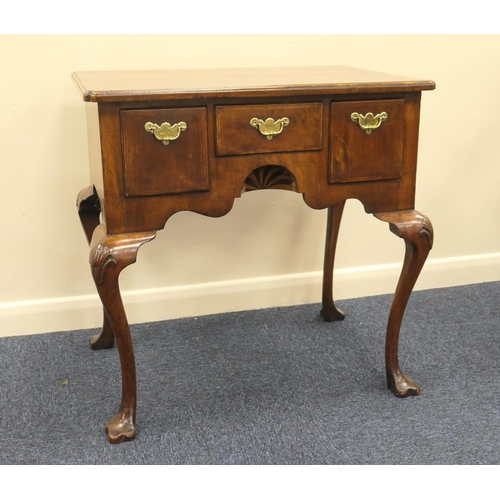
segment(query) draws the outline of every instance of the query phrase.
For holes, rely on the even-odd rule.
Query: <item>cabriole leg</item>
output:
[[[333,274],[335,254],[341,220],[345,204],[345,200],[328,208],[327,228],[326,235],[324,261],[323,277],[322,300],[322,307],[321,314],[325,321],[329,322],[343,320],[345,317],[345,313],[336,307],[333,300]]]
[[[89,245],[94,231],[100,223],[100,216],[101,210],[99,198],[92,186],[90,186],[81,190],[78,196],[77,203],[78,212],[83,229]],[[106,314],[103,309],[103,326],[100,333],[91,337],[90,342],[91,348],[95,350],[112,348],[114,344],[114,334]]]
[[[399,366],[398,357],[398,347],[399,335],[404,312],[414,286],[431,248],[433,243],[433,229],[430,220],[425,216],[414,210],[374,214],[378,219],[389,223],[391,231],[405,241],[406,249],[403,267],[394,297],[389,317],[386,341],[386,368],[388,388],[398,396],[403,397],[420,394],[420,388],[413,380],[402,373]]]
[[[93,277],[107,317],[115,336],[120,358],[122,382],[122,398],[119,412],[107,423],[106,428],[109,442],[113,444],[134,439],[136,431],[135,424],[136,402],[136,377],[134,353],[130,331],[123,305],[119,288],[119,275],[124,268],[135,262],[138,250],[141,245],[153,239],[157,233],[152,232],[112,235],[107,235],[105,224],[100,224],[94,231],[90,247],[90,262]]]

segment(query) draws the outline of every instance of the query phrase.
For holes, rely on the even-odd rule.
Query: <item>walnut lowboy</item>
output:
[[[235,198],[250,190],[272,188],[301,192],[305,203],[315,209],[328,209],[321,314],[326,321],[342,320],[345,314],[334,305],[332,287],[335,250],[345,201],[354,197],[362,202],[367,213],[388,224],[392,232],[404,240],[406,250],[402,272],[394,296],[387,328],[385,361],[388,387],[398,396],[418,395],[420,387],[400,370],[398,359],[398,342],[405,306],[433,243],[433,230],[429,219],[414,209],[421,91],[434,89],[435,83],[343,67],[300,68],[102,72],[82,72],[72,75],[87,105],[91,185],[80,192],[77,203],[81,221],[90,246],[90,268],[104,308],[103,330],[91,339],[92,349],[112,348],[116,339],[122,371],[122,398],[119,411],[106,425],[111,444],[135,438],[136,374],[132,342],[118,284],[120,272],[135,261],[139,247],[152,239],[174,213],[188,210],[216,218],[229,212]]]

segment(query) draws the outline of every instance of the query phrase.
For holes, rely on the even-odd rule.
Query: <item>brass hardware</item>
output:
[[[171,126],[168,122],[163,122],[160,126],[151,122],[147,122],[144,126],[145,130],[151,133],[155,136],[157,140],[161,141],[164,145],[168,145],[170,141],[172,141],[178,138],[181,132],[187,129],[187,124],[182,121]]]
[[[351,114],[351,118],[353,122],[357,122],[360,128],[365,131],[367,135],[371,134],[373,130],[377,129],[381,125],[383,121],[387,120],[388,114],[385,112],[375,115],[370,112],[365,115],[360,114],[355,112]]]
[[[284,117],[275,121],[273,118],[267,118],[265,121],[257,118],[252,118],[249,123],[253,127],[257,129],[261,134],[265,136],[267,140],[272,140],[274,135],[277,135],[281,133],[284,127],[289,125],[290,121],[288,117]]]

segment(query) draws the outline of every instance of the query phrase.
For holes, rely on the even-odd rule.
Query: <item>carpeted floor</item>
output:
[[[379,296],[338,302],[347,315],[345,322],[324,323],[319,315],[319,305],[306,305],[160,322],[132,326],[138,377],[138,431],[135,441],[116,445],[108,445],[103,424],[118,411],[121,383],[117,349],[91,352],[87,340],[96,330],[0,338],[0,464],[500,464],[500,281],[467,286],[416,292],[411,297],[404,320],[400,344],[401,369],[419,383],[423,392],[417,397],[398,399],[386,388],[384,364],[385,329],[392,296]]]

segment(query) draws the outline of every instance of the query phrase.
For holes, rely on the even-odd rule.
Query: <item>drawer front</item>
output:
[[[228,106],[216,106],[216,154],[220,156],[231,155],[242,155],[246,154],[318,150],[322,150],[322,103],[309,103],[303,104]]]
[[[122,143],[126,196],[143,196],[208,191],[207,111],[205,107],[192,108],[134,110],[122,110],[120,114],[122,133]]]
[[[331,104],[330,141],[329,183],[357,182],[373,180],[394,179],[401,177],[403,165],[404,117],[405,104],[404,100],[400,99],[392,100],[341,102]]]

